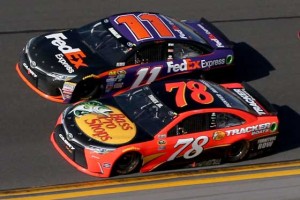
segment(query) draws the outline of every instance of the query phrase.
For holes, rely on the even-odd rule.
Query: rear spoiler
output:
[[[261,94],[248,84],[244,82],[242,83],[234,83],[220,84],[224,87],[228,89],[235,95],[242,100],[245,104],[249,105],[249,108],[255,113],[259,115],[277,115],[277,112],[273,106],[269,103],[267,99],[264,98]]]
[[[244,82],[243,81],[242,85],[245,89],[253,98],[257,100],[260,105],[271,115],[276,115],[277,113],[276,109],[270,104],[268,100],[264,97],[252,87],[248,84]]]
[[[234,43],[227,38],[221,31],[210,22],[204,18],[202,18],[198,21],[185,21],[183,22],[190,26],[198,32],[199,32],[204,39],[208,41],[207,42],[215,48],[232,48],[234,44]]]

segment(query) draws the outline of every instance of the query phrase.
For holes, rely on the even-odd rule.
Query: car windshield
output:
[[[153,136],[157,134],[160,130],[170,123],[176,114],[175,112],[174,112],[160,101],[160,100],[156,98],[149,87],[144,87],[132,90],[131,90],[121,95],[115,97],[115,100],[125,114],[138,126],[142,129],[149,134]]]
[[[84,43],[94,52],[95,52],[110,64],[110,65],[115,66],[126,53],[131,50],[131,49],[123,44],[116,38],[120,36],[113,28],[111,28],[107,29],[103,24],[104,23],[100,21],[100,22],[90,24],[82,27],[76,30],[82,39],[83,43]]]

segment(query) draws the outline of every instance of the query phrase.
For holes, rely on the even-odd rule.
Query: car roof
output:
[[[115,30],[129,41],[137,45],[141,43],[146,42],[160,40],[165,40],[169,39],[178,40],[194,40],[190,38],[195,38],[194,33],[192,33],[187,27],[174,24],[174,19],[158,13],[148,12],[128,12],[130,13],[125,13],[113,15],[107,18]]]
[[[180,113],[188,111],[204,109],[213,108],[232,108],[250,112],[249,108],[243,101],[230,91],[222,86],[212,82],[206,80],[194,79],[178,79],[174,80],[168,80],[150,83],[150,87],[153,93],[167,106],[175,112],[179,114]],[[186,102],[182,104],[183,97]],[[169,87],[167,88],[166,84],[169,84]],[[201,103],[197,102],[200,99]]]

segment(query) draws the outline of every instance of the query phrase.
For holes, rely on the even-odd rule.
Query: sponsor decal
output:
[[[71,154],[74,149],[75,151],[75,149],[65,137],[61,134],[59,134],[60,139],[66,144],[66,148]]]
[[[62,96],[64,100],[66,99],[70,99],[74,90],[75,90],[76,84],[77,83],[68,82],[64,82],[64,84],[62,90],[61,89]]]
[[[190,70],[201,69],[200,62],[201,61],[193,61],[190,59],[185,59],[181,62],[183,63],[175,63],[172,61],[168,61],[167,63],[168,69],[167,73],[177,72],[181,72]]]
[[[201,161],[194,164],[195,165],[190,167],[200,167],[209,166],[220,165],[222,160],[223,159],[211,159],[209,160]]]
[[[257,104],[255,99],[247,92],[246,91],[245,89],[233,89],[233,91],[237,94],[249,105],[254,109],[257,114],[262,115],[266,114],[264,110]]]
[[[108,28],[109,31],[118,39],[122,37],[115,29],[111,27],[112,28]]]
[[[67,62],[64,58],[63,54],[56,54],[55,56],[58,60],[58,62],[62,64],[66,69],[68,72],[69,73],[73,73],[74,71],[74,70]]]
[[[124,84],[125,83],[121,82],[119,83],[115,83],[113,87],[113,88],[118,89],[122,88]]]
[[[215,95],[223,102],[226,107],[232,107],[228,101],[220,94],[219,93]]]
[[[209,39],[214,42],[215,42],[216,46],[219,47],[224,47],[224,46],[212,33],[200,24],[197,24],[198,26],[199,27],[207,34]]]
[[[95,153],[104,154],[111,152],[115,151],[114,150],[114,149],[105,148],[92,145],[88,145],[90,146],[86,147],[92,151],[91,153]]]
[[[28,74],[34,76],[32,77],[37,78],[37,76],[33,71],[33,69],[32,71],[26,63],[23,63],[23,67],[26,69]]]
[[[205,61],[207,60],[201,60],[201,65],[203,69],[208,68],[215,66],[224,65],[226,63],[226,59],[224,58],[220,58],[222,59],[211,60]]]
[[[159,139],[157,143],[158,145],[158,150],[165,150],[166,149],[167,141],[164,139]]]
[[[256,125],[245,127],[246,128],[234,129],[225,131],[227,134],[227,136],[231,136],[243,134],[248,133],[252,133],[252,135],[260,134],[265,133],[269,131],[270,131],[271,125],[271,123],[265,123],[263,124]]]
[[[163,139],[167,137],[167,135],[165,134],[160,134],[162,135],[158,135],[159,140],[160,139]]]
[[[122,88],[124,84],[123,80],[125,77],[127,73],[125,70],[112,70],[114,71],[109,71],[108,76],[106,80],[106,86],[105,91],[106,93],[110,92],[113,88],[118,88],[116,89]]]
[[[111,164],[109,163],[103,163],[102,167],[103,165],[103,168],[111,168]]]
[[[52,45],[57,46],[59,51],[61,51],[71,64],[73,64],[75,67],[77,69],[81,67],[87,67],[87,64],[84,63],[83,58],[87,57],[86,56],[79,48],[73,48],[70,46],[68,46],[64,40],[65,40],[69,39],[62,33],[55,33],[50,35],[44,36],[48,39],[54,39],[51,41]]]
[[[218,98],[223,102],[226,107],[232,107],[229,102],[225,99],[223,95],[218,92],[214,87],[205,81],[203,80],[200,81],[205,85],[205,86],[211,90],[211,92],[215,93]]]
[[[116,65],[116,67],[120,67],[125,66],[126,63],[124,62],[117,62]]]
[[[158,143],[158,145],[166,145],[167,144],[166,140],[159,140]]]
[[[217,131],[213,133],[213,140],[218,140],[216,141],[221,140],[226,136],[226,133],[223,131]]]
[[[276,139],[276,136],[271,137],[265,138],[260,139],[257,141],[258,147],[257,146],[258,150],[272,147],[273,144]]]
[[[114,145],[127,143],[133,139],[136,133],[136,129],[135,124],[130,121],[121,111],[116,108],[111,106],[105,105],[97,101],[88,102],[82,103],[75,107],[71,112],[73,112],[75,116],[75,121],[77,125],[84,133],[86,135],[95,140],[103,143],[108,144]]]
[[[174,31],[178,33],[180,38],[185,39],[187,39],[186,35],[175,25],[172,26],[172,27]]]
[[[102,115],[109,116],[109,113],[112,112],[110,108],[98,101],[92,100],[94,101],[90,101],[78,104],[76,107],[71,110],[68,114],[72,113],[77,117],[82,117],[83,115],[90,114],[98,114]]]
[[[161,108],[163,106],[158,100],[158,99],[151,94],[152,95],[148,95],[148,98],[159,108]]]

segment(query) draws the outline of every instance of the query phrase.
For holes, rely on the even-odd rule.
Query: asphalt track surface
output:
[[[0,150],[0,190],[34,187],[83,182],[100,180],[81,173],[65,162],[52,147],[49,137],[58,116],[65,106],[44,100],[28,88],[16,74],[15,67],[20,52],[29,38],[54,30],[65,29],[79,26],[111,14],[129,11],[148,11],[159,12],[180,19],[196,19],[204,17],[211,21],[219,28],[232,40],[237,43],[239,69],[237,74],[240,81],[246,81],[266,97],[278,110],[281,124],[280,129],[281,133],[278,148],[275,153],[269,156],[234,164],[235,165],[244,165],[275,162],[300,159],[300,132],[299,128],[300,116],[300,81],[300,40],[298,36],[300,29],[300,0],[249,1],[230,0],[226,1],[207,1],[193,0],[185,1],[165,0],[161,1],[149,0],[145,1],[125,0],[93,0],[87,1],[61,0],[29,0],[25,1],[11,0],[0,0],[0,76],[0,106],[0,125],[1,129]],[[147,191],[136,192],[132,197],[129,193],[104,196],[108,199],[120,198],[127,199],[154,199],[198,199],[197,189],[201,191],[203,199],[220,199],[224,198],[239,199],[244,195],[258,194],[259,199],[267,197],[262,188],[272,192],[272,199],[295,199],[300,196],[299,176],[294,176],[285,178],[267,179],[258,184],[255,180],[239,183],[231,184],[232,188],[228,190],[226,183],[199,187],[192,186],[181,189],[170,188],[159,190],[155,193]],[[225,191],[230,191],[230,195]]]

